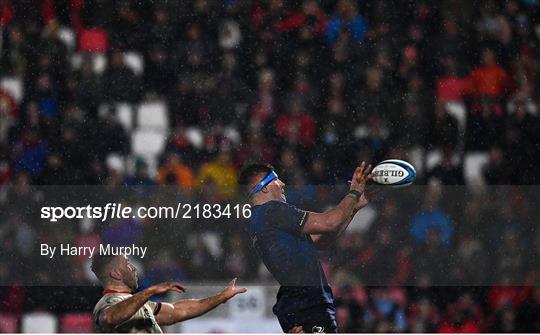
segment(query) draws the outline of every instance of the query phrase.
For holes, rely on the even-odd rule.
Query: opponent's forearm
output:
[[[193,299],[181,300],[173,304],[174,306],[174,313],[172,313],[172,318],[169,322],[174,323],[193,318],[202,315],[215,308],[221,304],[227,301],[227,300],[222,293],[216,295],[202,299]]]
[[[126,321],[130,318],[150,299],[154,292],[149,288],[133,295],[129,298],[111,306],[105,309],[100,317],[100,321],[111,326],[116,326],[121,324]]]

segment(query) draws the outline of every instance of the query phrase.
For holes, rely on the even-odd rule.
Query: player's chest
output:
[[[159,326],[151,308],[148,304],[145,304],[127,321],[117,328],[121,332],[139,332],[160,333],[162,332]]]

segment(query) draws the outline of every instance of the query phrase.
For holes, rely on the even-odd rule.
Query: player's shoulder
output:
[[[108,306],[113,305],[122,301],[130,297],[131,295],[132,294],[124,293],[110,293],[101,297],[99,301],[95,304],[94,312],[98,311]]]
[[[253,207],[252,210],[254,210],[261,214],[274,216],[287,211],[287,210],[296,209],[296,207],[295,206],[284,201],[276,200],[272,200],[270,201],[263,203],[265,204],[258,205]]]
[[[295,206],[285,201],[279,200],[272,200],[267,202],[260,206],[266,206],[265,208],[269,209],[282,208],[296,208]]]
[[[131,293],[119,292],[115,292],[113,293],[109,293],[103,296],[102,299],[107,302],[112,302],[125,300],[133,295]]]

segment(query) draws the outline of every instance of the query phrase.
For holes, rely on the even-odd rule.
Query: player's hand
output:
[[[302,326],[294,326],[294,327],[287,331],[287,333],[304,333]]]
[[[351,190],[355,190],[361,193],[364,193],[365,187],[368,182],[372,177],[370,173],[371,169],[371,165],[367,165],[367,167],[365,162],[362,162],[360,166],[356,168],[356,169],[351,180],[351,184],[350,188]]]
[[[357,209],[361,209],[368,205],[369,204],[369,200],[367,196],[366,197],[366,192],[363,192],[361,196],[358,201],[357,205],[354,207]]]
[[[236,288],[236,286],[235,286],[237,278],[234,278],[234,279],[230,281],[223,291],[221,293],[225,300],[226,301],[238,294],[244,293],[248,290],[245,288]]]
[[[363,192],[355,208],[358,210],[363,208],[368,205],[370,201],[374,199],[381,189],[376,187],[371,187],[366,189],[365,188],[365,192]]]
[[[160,294],[165,293],[169,291],[173,291],[176,292],[181,293],[185,292],[185,288],[180,284],[176,282],[165,282],[155,285],[152,286],[148,289],[152,290],[153,294]]]

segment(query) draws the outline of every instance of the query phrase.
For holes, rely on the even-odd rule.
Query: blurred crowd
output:
[[[337,199],[321,185],[344,184],[360,160],[375,162],[389,157],[410,160],[419,171],[418,184],[427,185],[409,199],[388,197],[366,209],[366,216],[346,233],[323,263],[337,293],[339,323],[344,331],[540,331],[538,307],[540,293],[529,285],[538,283],[540,235],[534,227],[539,208],[532,186],[540,182],[540,169],[533,167],[540,158],[539,90],[540,4],[537,0],[473,1],[235,0],[212,1],[0,0],[0,234],[5,252],[0,255],[0,284],[17,284],[16,271],[31,270],[38,236],[54,241],[55,235],[70,236],[79,245],[136,241],[145,231],[168,225],[130,220],[105,231],[88,221],[44,230],[29,216],[30,210],[12,213],[14,206],[38,207],[41,201],[31,185],[179,186],[198,200],[213,203],[232,201],[241,195],[235,184],[240,168],[251,161],[271,162],[288,186],[288,201],[317,211]],[[221,280],[234,275],[254,281],[271,280],[260,267],[240,229],[224,232],[203,223],[198,229],[170,235],[184,238],[175,249],[159,248],[161,241],[143,241],[155,245],[160,254],[152,263],[140,264],[147,271],[143,283],[172,278],[184,281]],[[139,156],[134,144],[136,127],[126,126],[115,108],[120,103],[136,111],[143,104],[159,104],[166,112],[164,141],[155,157]],[[82,262],[76,261],[66,271],[36,276],[44,285],[53,281],[48,276],[67,275],[73,285],[87,285]],[[6,286],[2,289],[3,311],[12,310],[24,292]],[[441,190],[441,185],[461,185],[450,191]],[[522,185],[498,190],[493,185]],[[447,285],[492,287],[466,289]],[[372,289],[366,286],[394,287]]]

